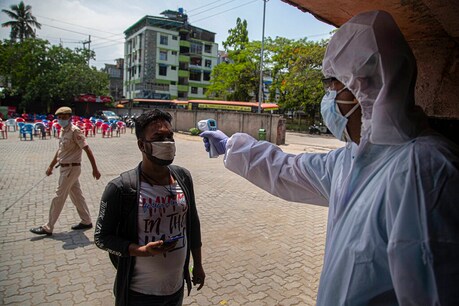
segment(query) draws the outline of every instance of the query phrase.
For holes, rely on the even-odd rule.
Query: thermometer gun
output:
[[[217,129],[217,122],[213,119],[208,119],[204,120],[200,120],[198,123],[198,128],[201,132],[208,131],[216,131]],[[211,158],[215,158],[219,156],[215,147],[211,142],[209,142],[210,148],[209,153],[209,157]]]

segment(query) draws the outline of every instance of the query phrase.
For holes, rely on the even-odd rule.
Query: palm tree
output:
[[[24,5],[23,0],[17,5],[10,5],[11,10],[4,9],[1,11],[5,13],[13,20],[3,23],[2,22],[2,27],[11,27],[10,37],[12,41],[16,41],[17,37],[22,42],[26,38],[35,38],[35,32],[33,28],[34,27],[41,29],[41,24],[37,22],[36,18],[32,15],[31,11],[32,7],[29,5]]]

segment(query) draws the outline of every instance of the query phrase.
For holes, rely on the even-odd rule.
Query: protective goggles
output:
[[[324,78],[322,79],[322,83],[324,87],[325,91],[326,90],[331,87],[331,86],[334,81],[339,81],[334,77],[327,77],[329,78]]]

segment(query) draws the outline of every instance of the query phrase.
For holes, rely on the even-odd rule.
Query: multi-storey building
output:
[[[217,54],[218,46],[215,42],[215,33],[190,25],[187,20],[187,15],[183,13],[183,8],[176,11],[165,11],[161,14],[166,17],[145,16],[125,31],[125,61],[123,94],[128,99],[138,98],[161,99],[183,99],[204,98],[206,89],[210,83],[211,70],[217,63]]]
[[[103,71],[107,73],[109,77],[109,86],[110,94],[116,102],[123,98],[123,79],[124,61],[123,57],[116,60],[116,64],[105,64]]]

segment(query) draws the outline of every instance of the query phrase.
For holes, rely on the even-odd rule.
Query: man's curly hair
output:
[[[154,110],[146,112],[142,114],[137,118],[135,120],[135,131],[137,139],[143,139],[145,136],[144,131],[145,133],[145,128],[152,122],[154,122],[160,120],[164,120],[170,123],[171,123],[172,119],[172,116],[167,112],[163,111],[159,109],[154,109]]]

